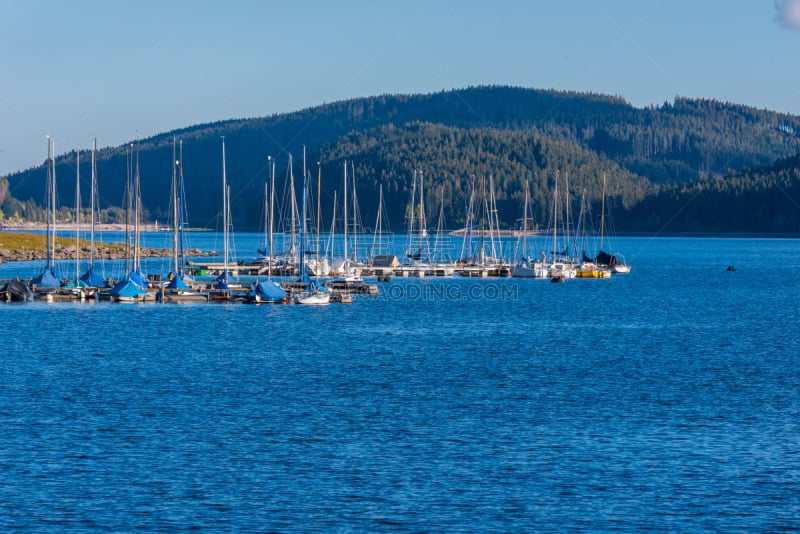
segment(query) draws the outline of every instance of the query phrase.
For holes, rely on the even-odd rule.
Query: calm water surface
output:
[[[619,239],[634,272],[607,280],[572,280],[560,285],[538,280],[397,280],[381,286],[381,295],[323,308],[198,304],[37,303],[0,306],[0,528],[4,531],[170,531],[194,529],[221,531],[395,530],[404,531],[775,531],[800,529],[800,334],[798,317],[800,242],[796,239]],[[33,264],[0,265],[0,277],[32,275]]]

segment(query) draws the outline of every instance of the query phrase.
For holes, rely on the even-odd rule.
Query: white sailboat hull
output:
[[[328,292],[320,291],[309,291],[307,292],[302,292],[294,297],[294,301],[296,304],[313,305],[326,305],[330,303],[330,295]]]
[[[520,264],[512,267],[511,272],[511,276],[517,278],[544,278],[548,277],[548,268],[540,264],[534,264],[533,266],[524,264]]]

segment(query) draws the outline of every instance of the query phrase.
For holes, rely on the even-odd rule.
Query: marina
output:
[[[284,263],[271,266],[262,259],[237,260],[227,263],[227,272],[231,281],[230,289],[215,288],[219,277],[225,270],[226,264],[214,258],[192,258],[185,260],[185,273],[181,279],[181,286],[177,287],[171,259],[167,257],[142,258],[144,293],[133,299],[143,302],[210,302],[214,301],[247,302],[246,296],[261,280],[274,280],[289,296],[299,294],[308,283],[300,280],[298,266]],[[436,279],[516,279],[511,262],[488,266],[461,265],[457,262],[428,264],[418,262],[407,264],[400,263],[399,254],[377,258],[374,263],[352,264],[360,276],[352,279],[331,273],[327,276],[311,277],[331,292],[334,301],[339,302],[343,296],[374,296],[379,294],[381,285],[401,280],[416,281],[420,283]],[[103,282],[102,287],[59,285],[55,287],[42,287],[36,283],[30,273],[40,271],[46,263],[40,260],[8,262],[0,266],[0,287],[9,282],[17,282],[30,289],[29,299],[57,302],[64,301],[123,300],[111,294],[111,289],[125,278],[126,260],[95,259],[95,270]],[[187,233],[193,249],[211,253],[223,237],[215,233]],[[241,233],[236,235],[237,250],[256,249],[261,238],[259,233]],[[140,239],[150,247],[164,246],[165,232],[144,232]],[[75,259],[56,260],[53,264],[57,272],[74,268]],[[388,246],[401,248],[406,237],[399,236],[396,244]],[[106,241],[115,239],[118,233],[112,232],[102,237]],[[540,281],[551,277],[547,271],[541,271]],[[87,270],[88,258],[81,262],[80,269]],[[510,246],[516,238],[505,238]],[[577,274],[586,279],[590,276]]]

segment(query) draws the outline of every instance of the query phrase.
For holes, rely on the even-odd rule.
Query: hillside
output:
[[[447,218],[456,223],[470,177],[492,172],[499,180],[498,199],[520,199],[522,190],[510,186],[530,175],[540,201],[548,196],[546,181],[558,169],[586,182],[590,197],[596,198],[600,165],[616,177],[611,186],[626,189],[615,192],[627,207],[660,189],[649,184],[687,184],[700,176],[725,177],[744,169],[766,166],[796,153],[800,123],[799,117],[709,100],[677,99],[660,107],[634,108],[619,97],[507,87],[480,87],[423,95],[387,95],[343,101],[286,114],[260,118],[223,121],[177,130],[137,142],[144,205],[151,218],[168,218],[173,135],[182,140],[190,225],[216,228],[221,205],[221,135],[226,137],[228,178],[231,185],[234,223],[239,228],[258,228],[262,217],[263,186],[268,174],[267,155],[277,157],[278,169],[285,169],[288,152],[295,154],[295,177],[301,176],[302,145],[306,146],[310,168],[321,160],[326,181],[342,174],[336,166],[344,157],[355,161],[364,219],[369,218],[368,199],[376,197],[379,176],[391,181],[386,190],[394,196],[390,213],[395,225],[405,217],[398,206],[408,201],[412,168],[419,167],[428,177],[429,205],[437,205],[435,194],[440,184],[450,201]],[[126,145],[99,151],[97,163],[102,207],[122,205],[127,162]],[[28,215],[44,197],[45,170],[43,166],[8,176],[10,195],[29,204]],[[74,198],[75,153],[59,157],[57,167],[59,199]],[[435,134],[428,125],[425,135],[445,135],[458,141],[439,142],[446,150],[422,146],[420,122],[452,129]],[[404,152],[402,135],[418,136]],[[510,225],[516,215],[504,209],[503,217]],[[88,172],[84,172],[84,196],[88,196]],[[82,156],[82,169],[88,169],[88,153]],[[395,162],[389,148],[404,155]],[[7,202],[3,211],[13,216]],[[463,132],[479,130],[477,137]]]
[[[723,177],[708,177],[689,183],[665,187],[619,214],[617,229],[623,231],[633,231],[653,233],[718,233],[800,234],[800,155],[779,160],[774,165],[729,174]]]
[[[632,206],[654,190],[650,182],[576,143],[529,132],[482,128],[464,129],[426,123],[411,123],[400,127],[386,126],[345,136],[334,145],[323,147],[322,156],[326,190],[342,190],[342,165],[345,160],[352,161],[358,187],[362,218],[369,227],[376,218],[379,186],[383,186],[384,201],[393,227],[401,231],[410,195],[409,182],[415,168],[423,172],[429,225],[438,224],[440,205],[444,208],[444,225],[451,228],[463,226],[470,193],[475,188],[478,203],[484,187],[488,191],[490,178],[496,195],[501,226],[513,228],[522,216],[526,181],[530,192],[530,216],[539,225],[547,223],[552,202],[552,194],[557,168],[562,193],[567,182],[576,200],[582,193],[599,208],[604,172],[608,177],[607,197],[627,207]]]

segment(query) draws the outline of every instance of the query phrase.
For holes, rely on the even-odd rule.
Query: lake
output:
[[[195,529],[218,531],[775,531],[800,529],[800,270],[800,239],[619,238],[616,243],[634,269],[627,276],[553,284],[546,280],[398,279],[380,285],[379,296],[355,296],[352,304],[323,307],[198,304],[35,303],[0,305],[0,331],[4,356],[0,365],[0,529],[7,531],[173,531]],[[33,276],[41,263],[0,264],[0,278]],[[222,250],[218,234],[189,234],[191,247]],[[262,235],[236,236],[241,258],[254,257]],[[145,272],[167,272],[169,260],[148,259]],[[164,235],[147,234],[144,246],[170,246]]]

